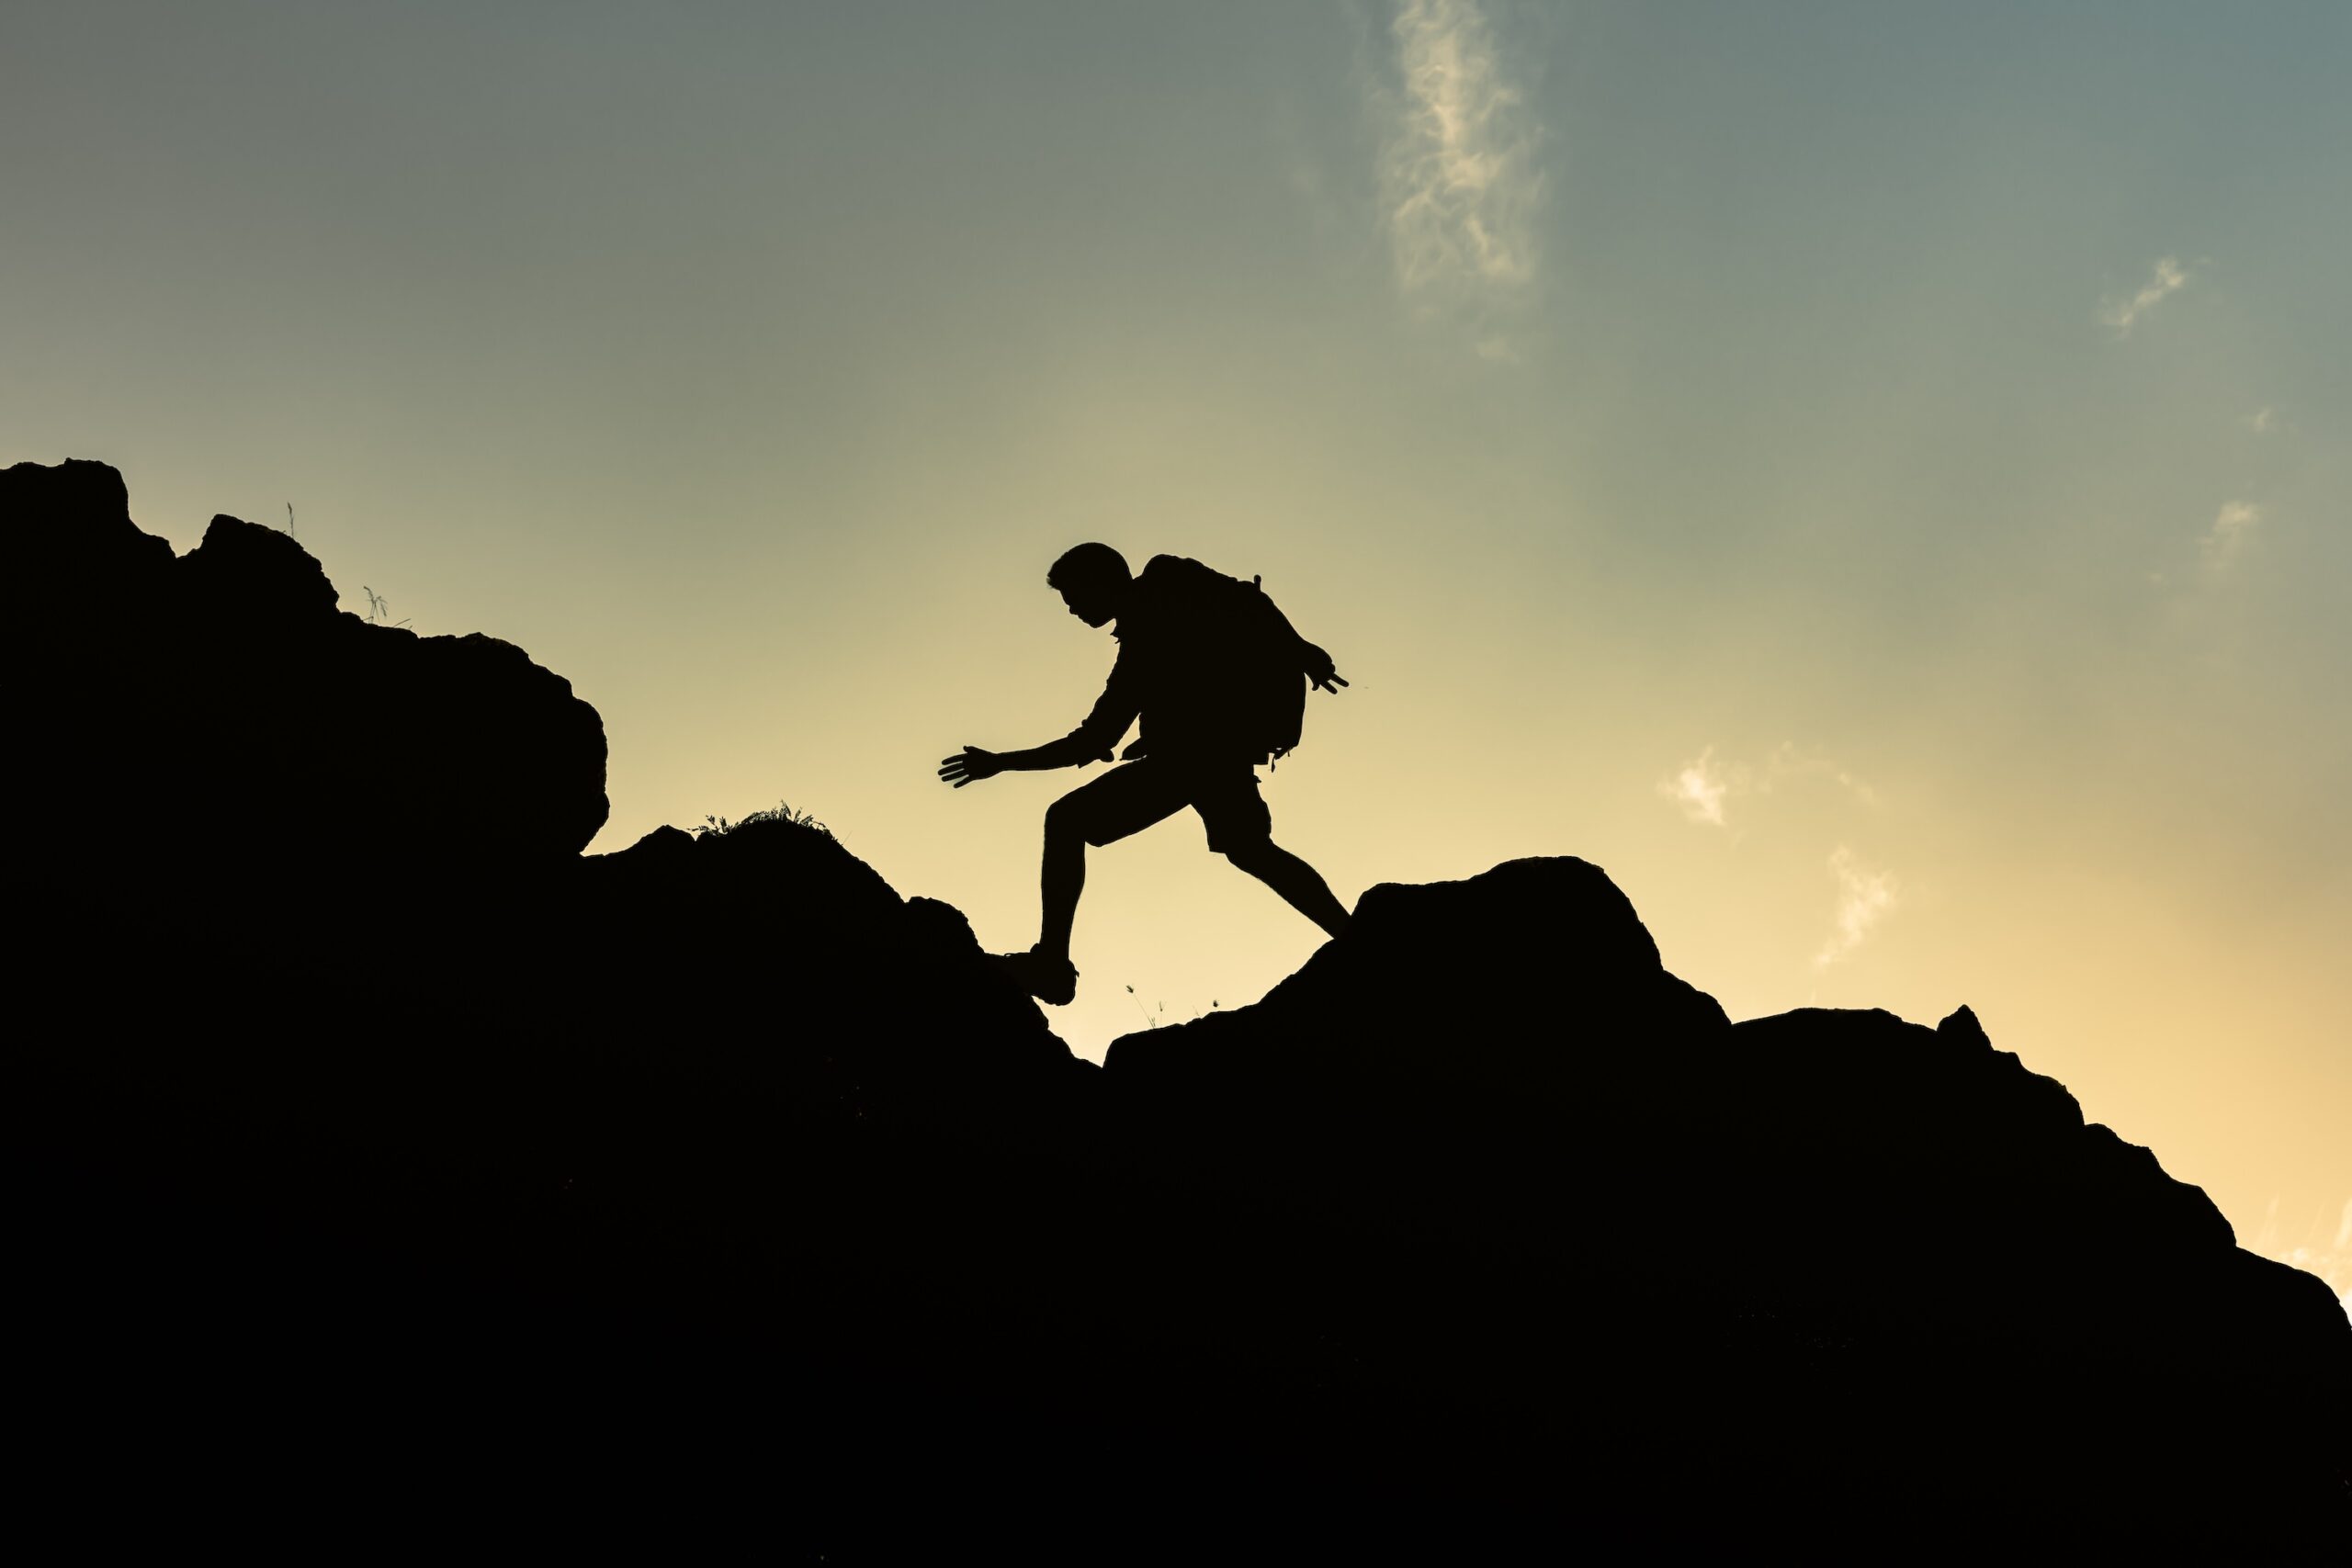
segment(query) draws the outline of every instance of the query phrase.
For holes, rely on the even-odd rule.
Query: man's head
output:
[[[1072,614],[1091,626],[1102,627],[1116,616],[1133,579],[1125,557],[1107,545],[1091,542],[1072,547],[1055,561],[1048,573],[1048,585],[1058,591]]]

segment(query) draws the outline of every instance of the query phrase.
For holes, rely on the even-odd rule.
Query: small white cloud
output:
[[[2233,560],[2261,519],[2260,508],[2249,502],[2233,501],[2223,504],[2200,543],[2203,562],[2208,570],[2217,571],[2224,569]]]
[[[1897,906],[1900,888],[1891,872],[1867,864],[1848,847],[1840,845],[1831,854],[1827,867],[1839,888],[1832,933],[1815,958],[1815,968],[1826,968],[1849,955]]]
[[[1535,157],[1540,136],[1487,19],[1475,0],[1400,0],[1391,29],[1396,45],[1396,84],[1379,94],[1390,121],[1378,168],[1381,202],[1399,284],[1408,296],[1441,297],[1478,309],[1517,298],[1533,281],[1539,261],[1534,219],[1543,203],[1545,185]],[[1489,360],[1516,358],[1505,338],[1488,329],[1473,340],[1476,353]]]
[[[2325,1221],[2324,1211],[2312,1213],[2301,1241],[2290,1244],[2279,1222],[2280,1198],[2271,1198],[2262,1225],[2252,1240],[2243,1243],[2249,1251],[2318,1276],[2335,1293],[2348,1316],[2352,1316],[2352,1199],[2347,1199],[2336,1224],[2332,1244],[2324,1244],[2318,1239]]]
[[[2318,1247],[2308,1242],[2290,1247],[2277,1244],[2252,1247],[2248,1249],[2319,1276],[2336,1294],[2348,1317],[2352,1317],[2352,1200],[2346,1200],[2331,1245]],[[2314,1233],[2324,1222],[2324,1216],[2314,1215],[2311,1228]]]
[[[2128,336],[2136,321],[2169,296],[2188,285],[2193,275],[2180,266],[2176,257],[2161,257],[2155,264],[2150,281],[2127,299],[2111,297],[2101,303],[2100,321],[2114,330],[2118,338]]]
[[[2346,1199],[2342,1215],[2335,1222],[2335,1242],[2322,1241],[2327,1211],[2312,1211],[2300,1241],[2288,1241],[2292,1224],[2279,1225],[2279,1200],[2273,1196],[2263,1216],[2263,1225],[2244,1247],[2249,1252],[2320,1277],[2345,1309],[2345,1316],[2352,1316],[2352,1199]]]
[[[1713,747],[1708,747],[1693,761],[1658,784],[1658,793],[1677,804],[1690,821],[1718,827],[1726,827],[1724,803],[1736,786],[1732,776],[1713,764]]]
[[[2277,428],[2277,417],[2275,408],[2266,405],[2243,418],[2241,422],[2246,428],[2257,434],[2266,434]]]

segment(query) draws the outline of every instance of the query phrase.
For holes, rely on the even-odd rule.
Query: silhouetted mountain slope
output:
[[[578,856],[603,814],[601,726],[562,682],[489,638],[415,639],[336,615],[323,575],[287,537],[222,518],[187,558],[132,528],[112,469],[19,466],[0,475],[10,539],[58,583],[29,622],[34,756],[81,826],[40,838],[28,862],[29,1026],[5,1058],[25,1424],[49,1457],[28,1481],[93,1519],[223,1517],[289,1530],[502,1509],[548,1541],[608,1544],[625,1514],[662,1536],[753,1522],[773,1543],[839,1556],[994,1547],[1110,1561],[1185,1551],[1246,1557],[1685,1543],[1919,1555],[1939,1546],[2332,1543],[2346,1528],[2352,1330],[2320,1281],[2241,1252],[2213,1206],[1990,1042],[1964,1007],[1932,1030],[1881,1013],[1804,1011],[1740,1023],[1669,972],[1623,893],[1581,860],[1517,860],[1460,882],[1374,887],[1349,931],[1256,1005],[1118,1041],[1102,1069],[1074,1059],[944,904],[901,897],[822,829],[777,817]]]

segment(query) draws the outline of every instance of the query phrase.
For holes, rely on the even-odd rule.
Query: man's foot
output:
[[[1074,999],[1077,971],[1067,958],[1053,958],[1034,948],[1025,952],[996,955],[993,962],[1018,986],[1028,994],[1050,1005],[1067,1005]]]

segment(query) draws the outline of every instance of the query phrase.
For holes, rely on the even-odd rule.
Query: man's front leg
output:
[[[1037,950],[1049,958],[1068,963],[1076,910],[1085,884],[1086,839],[1069,821],[1059,802],[1046,813],[1041,875],[1041,931]]]
[[[1047,810],[1041,874],[1042,916],[1040,939],[1033,950],[1001,955],[994,961],[1013,983],[1028,994],[1051,1005],[1066,1005],[1074,998],[1077,976],[1068,955],[1075,911],[1084,880],[1086,842],[1064,800]]]

